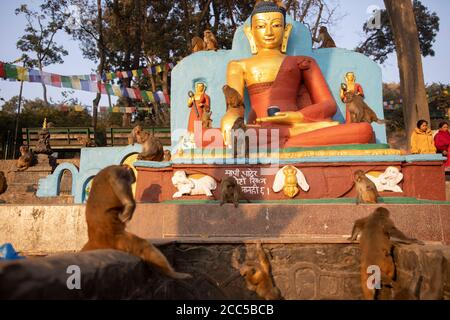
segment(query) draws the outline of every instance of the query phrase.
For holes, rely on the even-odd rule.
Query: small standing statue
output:
[[[190,92],[190,97],[188,101],[188,107],[191,109],[189,118],[188,127],[188,131],[193,133],[194,129],[195,121],[199,121],[202,122],[203,117],[203,113],[206,107],[210,107],[210,97],[205,93],[206,89],[206,85],[202,82],[198,82],[195,86],[195,94],[192,92]]]
[[[50,145],[50,135],[49,131],[47,127],[47,120],[45,117],[44,121],[43,126],[41,130],[39,130],[38,135],[39,139],[36,146],[33,150],[35,154],[44,154],[49,155],[53,153],[53,152]]]

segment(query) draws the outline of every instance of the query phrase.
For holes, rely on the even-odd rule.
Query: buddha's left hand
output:
[[[286,124],[290,124],[290,125],[298,123],[302,123],[304,119],[304,117],[302,113],[298,111],[290,111],[288,112],[279,112],[275,114],[275,115],[271,117],[267,117],[257,118],[256,121],[258,123],[269,123]]]

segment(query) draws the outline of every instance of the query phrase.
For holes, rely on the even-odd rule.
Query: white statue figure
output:
[[[172,182],[174,186],[178,189],[178,192],[174,193],[173,198],[178,198],[184,195],[201,195],[212,196],[211,190],[215,190],[217,187],[217,183],[212,177],[204,175],[193,175],[196,177],[188,177],[185,171],[176,171],[172,178]]]
[[[284,167],[277,172],[273,185],[273,191],[277,193],[283,190],[285,195],[290,198],[294,198],[299,192],[298,185],[303,191],[307,192],[310,188],[309,184],[307,182],[305,177],[301,171],[297,168],[289,165]]]
[[[374,182],[379,192],[386,191],[399,192],[403,192],[398,184],[402,181],[403,175],[398,168],[390,166],[386,169],[384,173],[383,173],[377,177],[367,174],[366,175],[370,180]]]

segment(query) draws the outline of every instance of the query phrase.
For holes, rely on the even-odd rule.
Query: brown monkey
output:
[[[83,248],[82,251],[102,249],[113,249],[120,250],[139,257],[145,261],[158,269],[167,276],[177,279],[184,279],[191,278],[190,274],[176,272],[169,263],[163,254],[149,242],[125,231],[126,222],[132,219],[136,204],[132,194],[132,190],[131,186],[136,180],[133,170],[127,166],[110,166],[100,171],[96,176],[95,175],[86,207],[86,219],[88,227],[88,241]]]
[[[319,30],[319,33],[318,38],[313,38],[314,41],[318,43],[322,42],[321,46],[318,48],[334,48],[337,46],[325,26],[321,26]]]
[[[248,289],[257,293],[258,296],[266,300],[279,300],[282,298],[279,289],[274,284],[270,272],[270,263],[259,241],[256,245],[256,250],[258,261],[246,261],[243,265],[239,267],[239,263],[237,261],[238,257],[234,256],[231,258],[236,261],[231,261],[234,267],[238,268],[241,276],[245,277],[246,284]]]
[[[0,195],[6,192],[8,187],[7,180],[4,172],[2,171],[0,171]]]
[[[206,105],[203,112],[202,117],[202,128],[207,129],[212,128],[212,121],[211,117],[212,113],[209,105]]]
[[[18,171],[24,171],[31,167],[34,159],[34,156],[27,146],[22,145],[19,149],[21,154],[21,155],[17,161],[16,165],[18,169]]]
[[[245,122],[243,117],[238,117],[240,118],[237,118],[232,127],[233,146],[234,158],[240,158],[244,157],[248,158],[249,156],[249,138],[245,133],[247,129]],[[245,144],[245,150],[243,155],[242,153],[242,142],[246,143]],[[245,135],[244,141],[241,136],[241,135]]]
[[[138,159],[140,160],[155,161],[159,162],[164,160],[164,151],[163,146],[159,139],[158,139],[151,134],[147,132],[139,125],[133,129],[128,138],[128,142],[133,145],[137,142],[142,145],[142,152],[138,155]]]
[[[164,157],[163,161],[167,161],[165,162],[171,161],[171,152],[168,150],[164,150]]]
[[[351,115],[351,119],[352,123],[357,123],[366,122],[370,123],[375,122],[379,124],[384,124],[385,122],[384,120],[380,120],[375,113],[365,102],[362,96],[355,94],[351,92],[346,92],[344,101],[345,101],[347,109]]]
[[[365,174],[362,170],[359,170],[354,173],[354,178],[357,195],[356,200],[356,204],[365,203],[377,203],[379,195],[378,191],[375,184],[368,178],[367,178]]]
[[[218,43],[214,34],[209,30],[205,30],[204,32],[204,36],[205,50],[210,51],[214,50],[215,51],[219,50],[218,49]]]
[[[200,37],[196,36],[192,38],[191,43],[191,47],[192,53],[205,50],[205,42]]]
[[[241,188],[234,177],[227,177],[223,179],[222,179],[220,187],[221,188],[220,201],[220,206],[221,206],[225,203],[233,203],[236,208],[238,207],[239,201],[243,197],[247,202],[251,202],[243,196]]]
[[[94,141],[88,136],[84,137],[77,137],[77,140],[82,146],[87,147],[96,147],[96,145]]]
[[[388,209],[379,207],[372,214],[365,218],[356,220],[353,227],[351,236],[348,240],[355,241],[360,233],[361,263],[360,271],[361,275],[361,285],[364,297],[371,300],[377,298],[378,290],[368,288],[367,281],[370,275],[366,272],[369,266],[379,266],[381,273],[381,286],[391,286],[395,276],[395,265],[393,261],[392,251],[393,246],[389,238],[394,237],[399,239],[406,243],[415,243],[424,244],[420,241],[406,236],[399,230],[395,226],[393,222],[389,217],[390,214]]]
[[[230,108],[244,108],[244,101],[241,95],[233,88],[227,85],[223,85],[223,92],[225,97],[226,103],[226,108],[227,112]]]

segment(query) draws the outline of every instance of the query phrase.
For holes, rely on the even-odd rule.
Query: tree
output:
[[[25,64],[32,68],[37,66],[41,72],[45,66],[63,62],[62,56],[66,56],[68,53],[63,47],[56,44],[54,38],[58,31],[63,28],[67,15],[61,12],[61,5],[59,1],[51,0],[44,3],[39,6],[40,12],[29,9],[27,5],[22,5],[15,10],[16,15],[20,14],[24,14],[27,21],[24,35],[17,41],[17,48],[24,52]],[[43,97],[46,104],[48,104],[46,86],[42,82],[43,90]],[[33,52],[34,59],[28,54]]]
[[[367,23],[364,23],[363,30],[367,35],[367,39],[356,48],[356,51],[364,54],[381,63],[384,63],[388,56],[396,50],[392,29],[387,10],[384,9],[380,11],[381,17],[381,29],[372,29],[368,27]],[[417,25],[417,29],[419,36],[420,50],[423,56],[435,56],[433,45],[440,26],[440,20],[435,12],[430,12],[419,0],[413,0],[413,11]]]
[[[430,120],[428,104],[425,87],[418,31],[414,14],[413,5],[410,0],[385,0],[386,9],[388,14],[396,49],[400,78],[401,93],[403,101],[403,114],[405,122],[405,127],[408,139],[408,146],[410,145],[409,140],[412,132],[416,126],[417,121],[420,119]]]

